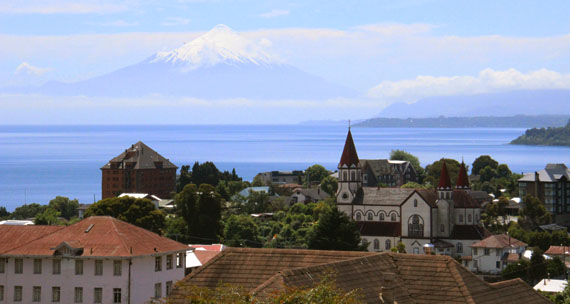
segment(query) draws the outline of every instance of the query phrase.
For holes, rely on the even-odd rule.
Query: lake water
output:
[[[57,195],[61,195],[79,199],[83,203],[89,203],[101,197],[101,176],[100,167],[134,143],[141,140],[178,166],[212,160],[222,170],[236,169],[237,174],[250,181],[256,173],[264,171],[303,169],[318,162],[331,170],[335,169],[341,155],[347,129],[341,126],[313,126],[297,125],[275,126],[211,126],[0,126],[0,206],[5,206],[10,210],[26,202],[46,203]],[[403,149],[418,156],[423,166],[443,157],[459,159],[463,157],[469,166],[475,158],[482,154],[488,154],[502,163],[506,163],[515,172],[528,172],[543,169],[547,162],[570,163],[570,147],[540,147],[507,145],[511,140],[523,133],[523,129],[421,129],[399,128],[352,128],[353,135],[359,158],[387,158],[392,149]]]

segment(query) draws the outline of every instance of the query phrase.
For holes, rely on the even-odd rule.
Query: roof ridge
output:
[[[9,249],[2,252],[0,252],[0,254],[4,253],[21,248],[21,247],[26,246],[32,242],[42,239],[57,232],[72,226],[72,225],[68,226],[61,226],[61,228],[59,229],[54,229],[54,231],[49,232],[36,238],[31,240],[28,242],[24,243],[19,246],[14,247],[10,248]],[[51,225],[37,225],[40,226],[53,226]]]
[[[235,247],[226,247],[226,249],[221,251],[216,255],[207,261],[206,263],[199,267],[181,280],[179,281],[183,282],[182,281],[186,282],[209,267],[211,264],[230,253]]]
[[[255,296],[256,295],[261,292],[267,287],[275,281],[279,279],[281,277],[282,279],[283,273],[280,271],[273,275],[261,284],[259,285],[254,289],[250,291],[250,294]]]
[[[454,260],[450,257],[448,257],[446,265],[455,280],[458,285],[457,286],[459,290],[465,297],[466,302],[469,303],[475,304],[473,297],[469,291],[463,278],[459,272],[456,268],[457,265],[457,261]],[[456,264],[452,264],[455,262]]]
[[[118,236],[119,236],[119,239],[124,248],[130,256],[133,256],[133,254],[129,249],[122,236],[122,233],[120,233],[115,222],[116,219],[112,217],[111,216],[110,220],[112,224],[113,228]]]

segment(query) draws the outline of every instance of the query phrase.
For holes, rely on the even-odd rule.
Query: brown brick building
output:
[[[113,159],[112,159],[101,168],[102,172],[102,199],[113,197],[123,193],[145,193],[157,196],[164,199],[170,197],[171,193],[175,191],[177,166],[175,165],[142,142],[138,142]]]

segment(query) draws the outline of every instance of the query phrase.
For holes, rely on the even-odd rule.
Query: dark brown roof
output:
[[[467,172],[464,162],[462,161],[457,180],[456,184],[456,188],[462,189],[466,189],[470,188],[468,175]]]
[[[416,189],[416,192],[432,207],[437,207],[437,202],[438,198],[437,191],[434,189]]]
[[[481,240],[491,235],[491,233],[483,227],[471,225],[455,225],[451,234],[450,239],[463,240]]]
[[[401,226],[400,222],[388,222],[366,221],[357,222],[361,235],[366,236],[390,236],[395,237],[401,235]]]
[[[451,189],[451,184],[449,175],[446,164],[445,159],[441,159],[442,166],[440,176],[440,178],[437,189]]]
[[[100,169],[112,169],[111,163],[117,164],[118,168],[123,169],[132,166],[132,169],[148,169],[163,168],[167,169],[178,168],[174,164],[143,143],[139,141],[111,160]]]
[[[3,255],[15,255],[52,256],[56,247],[65,242],[83,250],[82,256],[105,257],[117,257],[138,256],[177,251],[184,252],[188,250],[188,246],[163,237],[144,229],[108,216],[92,216],[72,225],[55,229],[51,233],[47,233],[40,237],[33,235],[24,243],[19,246],[0,252]],[[23,232],[27,231],[26,226],[19,226]]]
[[[497,248],[520,247],[527,246],[527,244],[523,242],[509,236],[505,234],[501,234],[497,235],[492,235],[486,238],[481,241],[471,245],[471,247],[492,248]]]
[[[454,189],[453,192],[453,198],[454,208],[481,208],[481,204],[474,199],[473,198],[466,190]]]
[[[359,164],[359,160],[355,146],[353,140],[350,129],[349,129],[345,143],[342,155],[340,160],[339,167],[341,167],[345,165],[349,167],[353,166],[358,166]]]

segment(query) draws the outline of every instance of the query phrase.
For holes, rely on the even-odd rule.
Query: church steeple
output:
[[[342,155],[338,166],[339,168],[345,166],[350,167],[354,166],[358,166],[359,163],[359,159],[357,153],[352,136],[351,132],[349,126],[349,128]]]
[[[470,188],[469,181],[467,173],[466,167],[463,161],[462,161],[457,180],[456,184],[456,188],[458,189],[469,190]]]
[[[450,190],[451,188],[451,184],[449,175],[446,164],[445,159],[441,159],[442,164],[440,176],[440,178],[437,189],[440,190]]]
[[[338,167],[339,180],[338,181],[337,203],[342,204],[351,204],[356,196],[357,191],[362,187],[362,176],[359,159],[356,150],[350,128],[349,128],[342,155]]]

